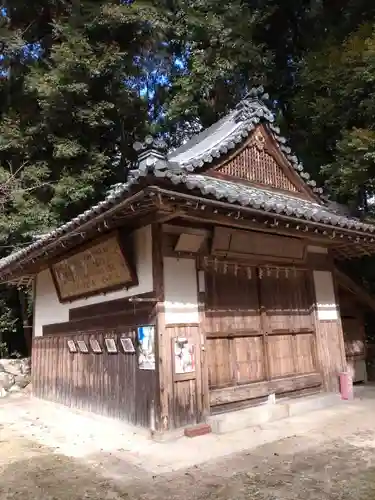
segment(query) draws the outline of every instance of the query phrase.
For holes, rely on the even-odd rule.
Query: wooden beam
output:
[[[255,222],[244,219],[237,219],[234,217],[228,217],[211,213],[207,215],[203,211],[197,215],[198,213],[187,210],[181,210],[181,215],[179,216],[189,221],[210,224],[215,224],[235,228],[249,230],[255,230],[259,232],[269,233],[287,236],[292,236],[305,239],[310,242],[318,242],[328,244],[333,246],[335,241],[323,236],[318,236],[311,231],[299,231],[291,229],[283,229],[278,226],[271,227],[271,224],[266,224],[259,222]],[[301,226],[305,225],[302,221]]]
[[[230,338],[241,337],[239,338],[248,337],[259,337],[263,335],[263,334],[260,330],[242,329],[235,330],[227,329],[229,330],[222,331],[206,332],[206,337],[215,339],[215,338],[219,339],[220,338]]]
[[[155,210],[147,214],[143,217],[137,220],[136,227],[140,227],[145,226],[151,224],[163,224],[171,221],[176,218],[181,216],[181,212],[174,209],[168,210],[161,210],[155,209]]]
[[[260,382],[246,385],[234,386],[222,389],[215,389],[210,392],[210,402],[211,406],[214,406],[253,399],[267,396],[272,393],[279,394],[310,388],[319,387],[322,382],[321,374],[316,373],[311,374]]]
[[[365,255],[369,256],[375,253],[375,249],[371,254],[369,249],[365,250],[362,246],[353,242],[350,244],[337,246],[339,240],[316,234],[311,230],[307,231],[281,228],[278,226],[271,227],[271,224],[265,224],[261,222],[255,222],[244,219],[236,219],[236,217],[228,217],[221,215],[202,213],[198,215],[188,210],[183,210],[180,216],[189,221],[197,223],[215,224],[232,228],[275,234],[282,236],[287,236],[305,239],[307,243],[323,244],[334,252],[339,254],[339,258],[343,259],[354,258],[358,258]],[[301,222],[302,227],[305,222]]]
[[[163,228],[163,232],[164,232],[168,234],[176,234],[178,235],[182,233],[187,234],[195,235],[210,236],[210,231],[206,229],[202,229],[180,226],[181,225],[168,224],[164,224]],[[178,212],[178,217],[183,216],[183,212]]]
[[[204,212],[207,207],[216,212],[225,212],[221,215],[225,217],[229,214],[235,215],[235,219],[240,220],[246,217],[253,217],[253,221],[259,223],[258,218],[263,217],[268,220],[272,218],[277,221],[277,226],[280,224],[287,228],[291,225],[297,228],[300,226],[307,228],[307,232],[312,231],[316,234],[323,232],[322,237],[327,241],[335,239],[336,233],[339,233],[341,238],[346,237],[352,244],[359,243],[361,239],[367,241],[370,236],[365,235],[363,231],[356,230],[334,226],[326,223],[307,220],[302,220],[288,215],[280,214],[272,214],[259,208],[255,208],[247,206],[240,206],[232,203],[219,200],[215,200],[197,195],[182,193],[181,191],[177,192],[172,192],[167,189],[155,186],[151,186],[148,190],[156,195],[164,196],[169,200],[185,200],[187,206],[195,206],[197,214],[199,206],[199,212]],[[375,239],[372,237],[370,242],[375,244]]]
[[[197,270],[198,295],[199,305],[198,303],[199,311],[200,330],[201,340],[201,367],[202,381],[201,385],[202,389],[202,408],[203,416],[206,417],[210,414],[210,400],[209,381],[208,362],[207,347],[208,349],[207,340],[208,336],[206,334],[206,316],[205,312],[206,292],[200,289],[200,280],[199,273],[203,273],[204,277],[202,278],[205,280],[204,270],[198,269]]]

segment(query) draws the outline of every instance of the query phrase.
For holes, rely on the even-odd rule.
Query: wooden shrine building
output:
[[[126,183],[116,186],[102,202],[27,247],[0,261],[0,277],[3,283],[33,284],[35,293],[32,362],[33,394],[38,397],[110,416],[152,429],[165,430],[205,421],[210,414],[262,403],[268,396],[303,395],[321,391],[338,392],[338,374],[347,369],[347,354],[356,373],[364,369],[363,319],[358,314],[361,298],[336,269],[336,262],[375,253],[375,227],[335,211],[320,198],[322,193],[291,151],[258,92],[254,91],[224,118],[168,155],[152,138],[138,145],[138,161]],[[338,293],[349,296],[351,338],[346,343],[359,351],[346,353]]]

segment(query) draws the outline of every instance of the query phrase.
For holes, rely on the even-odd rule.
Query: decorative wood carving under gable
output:
[[[214,169],[209,173],[223,177],[234,178],[239,179],[274,189],[291,192],[297,194],[308,194],[310,190],[300,178],[263,126],[259,126],[254,132],[244,146],[238,151],[228,160]]]

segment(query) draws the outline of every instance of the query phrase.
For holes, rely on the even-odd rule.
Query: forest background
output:
[[[234,0],[228,3],[215,0],[31,0],[2,0],[0,7],[0,258],[26,245],[42,234],[75,216],[103,197],[112,185],[125,180],[133,159],[132,144],[149,133],[162,135],[172,148],[224,114],[253,86],[263,85],[270,96],[278,124],[309,172],[323,187],[331,199],[348,205],[354,215],[373,218],[375,193],[375,5],[373,0]],[[31,305],[27,291],[0,285],[0,334],[5,342],[0,349],[0,357],[6,350],[27,352]],[[375,264],[369,259],[357,264],[367,285],[375,289]]]

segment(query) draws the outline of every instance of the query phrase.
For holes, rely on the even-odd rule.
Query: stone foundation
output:
[[[322,393],[315,395],[282,400],[274,404],[269,403],[240,410],[219,414],[208,418],[208,422],[212,429],[212,433],[221,434],[242,430],[253,427],[260,427],[267,423],[287,418],[310,413],[316,410],[321,410],[337,404],[341,403],[340,395],[335,393]]]

